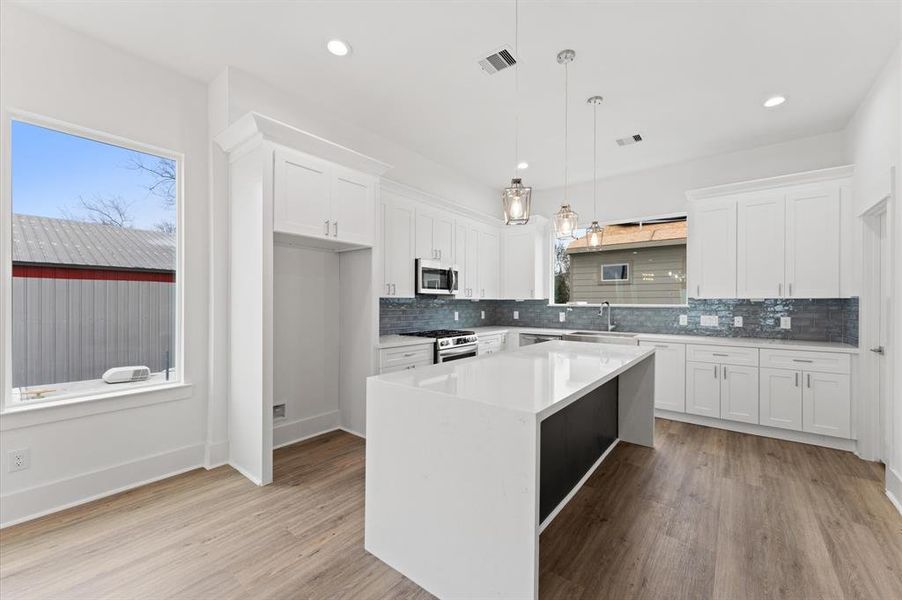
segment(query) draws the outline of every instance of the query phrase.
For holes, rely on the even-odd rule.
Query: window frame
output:
[[[50,117],[18,109],[3,109],[0,137],[0,154],[2,158],[2,189],[0,193],[0,262],[0,281],[4,283],[0,301],[0,341],[4,350],[0,373],[0,413],[4,414],[61,407],[93,401],[106,401],[123,397],[134,403],[134,397],[163,392],[160,402],[184,397],[184,392],[190,389],[185,376],[185,330],[184,326],[186,257],[185,252],[185,157],[183,153]],[[39,401],[13,402],[12,371],[12,172],[12,124],[14,120],[86,139],[172,160],[176,163],[175,207],[176,239],[174,343],[175,359],[174,363],[175,377],[167,381],[155,383],[120,384],[87,390],[81,394],[59,398],[51,397]],[[172,390],[182,389],[173,396]]]
[[[546,253],[547,259],[547,283],[549,295],[547,306],[552,307],[601,307],[602,303],[577,302],[559,303],[555,302],[555,276],[554,272],[555,262],[555,245],[556,241],[553,228],[549,227]],[[681,211],[671,213],[659,214],[651,216],[640,216],[601,222],[601,227],[613,225],[658,219],[685,218],[688,224],[690,220],[688,212]],[[689,308],[688,297],[686,303],[655,304],[633,304],[613,303],[609,305],[616,308]],[[688,281],[688,273],[691,268],[691,262],[687,257],[686,273]]]
[[[618,263],[602,263],[600,266],[599,277],[600,275],[599,285],[606,285],[626,283],[630,283],[632,274],[632,265],[628,262],[622,262]],[[626,267],[626,271],[627,277],[622,279],[605,279],[604,274],[604,269],[607,267]]]

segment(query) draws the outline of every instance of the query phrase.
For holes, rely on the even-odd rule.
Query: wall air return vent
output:
[[[625,146],[634,144],[643,141],[642,137],[639,133],[631,136],[618,139],[616,141],[619,146]]]
[[[478,59],[478,63],[485,73],[491,75],[516,64],[517,62],[510,47],[504,46],[483,57]]]

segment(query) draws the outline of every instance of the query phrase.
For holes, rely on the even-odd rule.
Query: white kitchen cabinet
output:
[[[845,438],[850,438],[851,432],[850,378],[848,374],[810,372],[803,372],[804,380],[802,400],[803,430],[807,432]]]
[[[686,413],[686,379],[685,344],[666,343],[643,341],[638,345],[655,348],[655,408],[682,413]]]
[[[835,298],[840,296],[840,218],[841,214],[840,187],[836,182],[807,186],[789,190],[786,199],[786,296],[800,298]]]
[[[737,266],[737,298],[778,298],[784,296],[785,286],[785,231],[785,202],[783,193],[766,192],[742,197],[738,201]]]
[[[442,211],[417,207],[416,213],[416,258],[439,260],[450,265],[454,258],[454,248],[455,226],[453,214]]]
[[[486,355],[495,354],[503,351],[506,346],[506,333],[501,332],[501,333],[478,335],[478,347],[477,354],[481,356]]]
[[[759,376],[760,424],[768,426],[799,431],[802,430],[802,371],[761,367]]]
[[[497,230],[480,229],[477,233],[477,246],[476,250],[477,266],[477,298],[482,299],[499,299],[501,295],[501,283],[500,262],[501,250],[500,235]]]
[[[380,374],[389,373],[398,371],[414,369],[418,367],[428,366],[434,364],[434,343],[423,343],[425,344],[410,345],[392,348],[385,348],[380,350]]]
[[[720,399],[720,365],[712,363],[707,363],[687,361],[686,366],[686,413],[716,418],[720,417],[721,404]]]
[[[502,258],[502,294],[505,299],[548,299],[548,266],[550,262],[550,247],[546,220],[535,217],[529,225],[509,227],[504,230]]]
[[[726,198],[705,200],[693,205],[688,220],[688,239],[690,268],[688,274],[688,296],[694,298],[735,298],[737,293],[737,247],[736,243],[737,227],[737,200],[734,196]]]
[[[455,225],[454,254],[454,264],[458,267],[459,282],[457,298],[472,299],[480,299],[479,266],[479,231],[474,224],[465,220],[458,220]]]
[[[759,392],[758,387],[759,381],[758,368],[745,366],[720,365],[720,418],[728,420],[750,423],[759,423]]]
[[[374,237],[374,216],[375,180],[372,176],[360,173],[305,154],[280,149],[275,151],[274,162],[273,232],[362,246],[372,246]]]
[[[383,283],[379,294],[384,297],[415,297],[415,254],[414,250],[415,224],[415,209],[412,203],[402,198],[383,193],[381,206],[382,210]]]

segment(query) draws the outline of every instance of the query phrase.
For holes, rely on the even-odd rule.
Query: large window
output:
[[[686,218],[678,217],[605,225],[598,246],[589,246],[585,229],[575,231],[575,238],[555,241],[554,304],[599,304],[605,301],[625,305],[654,305],[683,304],[687,303],[686,280]]]
[[[121,144],[69,133],[14,119],[11,124],[11,262],[11,378],[13,403],[30,403],[76,397],[179,381],[178,270],[179,160],[173,156],[164,156]]]

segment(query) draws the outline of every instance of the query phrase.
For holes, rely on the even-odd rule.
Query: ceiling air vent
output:
[[[639,134],[635,134],[631,136],[618,139],[616,141],[619,146],[623,146],[630,145],[643,141],[643,137]]]
[[[507,46],[503,46],[486,56],[478,59],[478,64],[486,73],[491,75],[516,64],[517,60],[513,55],[512,50]]]

